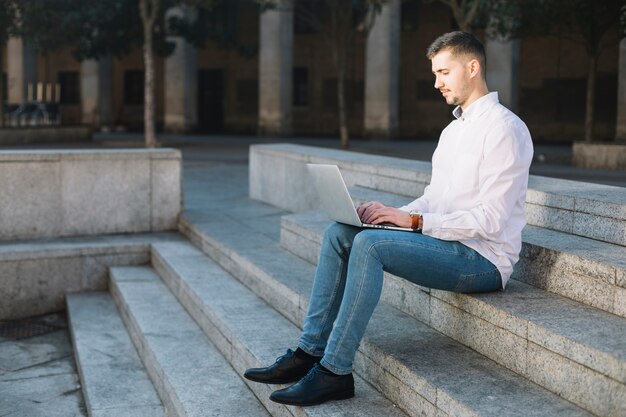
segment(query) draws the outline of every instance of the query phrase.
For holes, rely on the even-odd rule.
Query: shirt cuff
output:
[[[441,222],[441,215],[438,213],[422,213],[423,220],[422,233],[429,236],[437,238],[441,237],[440,236]]]

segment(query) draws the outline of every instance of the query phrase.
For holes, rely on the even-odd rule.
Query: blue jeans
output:
[[[383,284],[383,270],[422,286],[458,292],[484,292],[502,289],[501,276],[495,266],[475,251],[458,242],[441,240],[417,233],[375,229],[363,229],[334,222],[326,230],[324,236],[307,314],[298,346],[310,355],[322,357],[321,364],[336,374],[347,374],[351,372],[355,354],[373,312],[380,298]]]

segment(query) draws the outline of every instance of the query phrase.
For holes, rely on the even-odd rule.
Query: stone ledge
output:
[[[70,294],[67,298],[67,307],[75,358],[80,377],[83,395],[90,416],[104,415],[106,411],[119,416],[142,416],[165,417],[164,410],[156,391],[146,372],[125,328],[113,301],[108,293],[100,292]]]
[[[294,212],[306,211],[317,208],[318,201],[316,192],[310,185],[305,163],[327,163],[339,165],[348,186],[360,186],[414,198],[422,194],[430,179],[431,164],[426,162],[291,144],[273,144],[269,145],[253,145],[250,149],[250,197]],[[529,224],[626,246],[626,195],[624,188],[535,176],[530,176],[527,197],[527,219]]]
[[[164,404],[168,416],[198,416],[228,414],[246,416],[270,416],[265,409],[235,372],[198,325],[178,302],[175,297],[151,268],[137,267],[133,268],[112,268],[111,273],[111,292],[134,344]]]
[[[626,359],[622,347],[623,343],[622,336],[626,331],[626,321],[613,315],[571,301],[512,279],[505,292],[498,293],[467,295],[434,290],[424,292],[418,287],[402,279],[386,273],[383,300],[514,371],[528,376],[531,369],[535,369],[534,381],[543,378],[536,370],[536,358],[528,354],[528,344],[534,344],[548,350],[555,366],[571,366],[585,369],[586,378],[598,385],[619,392],[626,400]],[[327,223],[323,223],[323,215],[309,216],[305,213],[283,217],[283,224],[286,229],[282,235],[285,239],[282,246],[299,255],[305,250],[313,250],[308,254],[303,254],[307,260],[317,258],[323,229]],[[572,385],[566,398],[574,398],[577,387]],[[556,384],[563,390],[568,383],[561,381]]]
[[[30,239],[105,234],[154,232],[175,230],[179,213],[182,208],[182,167],[180,151],[169,149],[143,150],[130,150],[10,151],[0,152],[0,177],[4,178],[0,186],[0,240]]]
[[[65,306],[65,296],[68,292],[91,291],[102,291],[108,289],[108,267],[113,266],[147,264],[150,260],[150,244],[156,241],[181,240],[181,235],[162,233],[160,234],[141,234],[129,236],[98,236],[25,242],[13,242],[0,244],[0,320],[23,318],[63,310]]]
[[[574,166],[584,168],[619,170],[626,170],[626,143],[597,143],[575,142],[573,145],[573,162]]]
[[[60,150],[4,150],[0,151],[0,162],[53,161],[69,160],[114,159],[169,159],[182,160],[180,150],[164,148],[162,149],[109,149],[95,150],[83,149],[73,150],[73,149],[58,151]]]
[[[359,350],[355,366],[357,372],[405,410],[413,414],[433,416],[440,411],[454,415],[502,415],[502,410],[490,409],[478,393],[468,394],[466,381],[470,378],[479,392],[498,398],[493,404],[534,403],[535,407],[519,406],[520,415],[573,415],[588,415],[577,407],[556,410],[567,403],[560,403],[560,399],[489,360],[421,323],[403,312],[381,303],[377,308]],[[225,243],[226,236],[220,224],[188,225],[189,232],[202,242],[202,251],[216,260],[219,264],[292,322],[300,325],[307,308],[313,272],[313,266],[280,249],[268,244],[267,239],[255,239],[254,246],[248,241],[244,247]],[[234,233],[238,233],[240,228],[233,224],[228,227]],[[602,399],[591,405],[597,407],[608,397],[604,394]],[[492,386],[489,381],[507,381]],[[484,379],[486,368],[491,377]],[[519,387],[511,390],[501,388],[513,386]],[[601,405],[605,410],[615,405]],[[462,375],[462,381],[454,375]]]
[[[91,142],[92,130],[90,126],[39,126],[35,127],[31,126],[29,127],[6,127],[0,128],[0,146],[13,145],[19,145],[39,143],[53,143],[76,142]]]
[[[626,294],[626,259],[624,247],[622,246],[534,226],[527,225],[522,232],[522,249],[519,262],[516,266],[513,278],[618,315],[626,316],[626,310],[618,300],[618,294]],[[356,205],[366,201],[377,200],[389,205],[402,205],[406,203],[406,197],[356,186],[349,189]],[[309,214],[305,213],[301,216],[295,215],[287,217],[282,226],[288,228],[294,223],[287,220],[291,218],[306,224]],[[311,218],[319,222],[329,222],[323,213],[311,214]]]

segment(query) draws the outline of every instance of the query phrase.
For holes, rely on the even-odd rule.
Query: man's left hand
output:
[[[407,212],[391,207],[383,206],[383,207],[375,209],[368,213],[366,213],[368,217],[362,217],[362,222],[372,224],[391,223],[401,227],[411,227],[412,223],[411,216]]]

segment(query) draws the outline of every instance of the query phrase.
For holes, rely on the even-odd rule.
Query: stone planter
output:
[[[594,168],[616,170],[626,170],[626,142],[610,143],[597,143],[575,142],[573,145],[573,165],[582,168]]]

